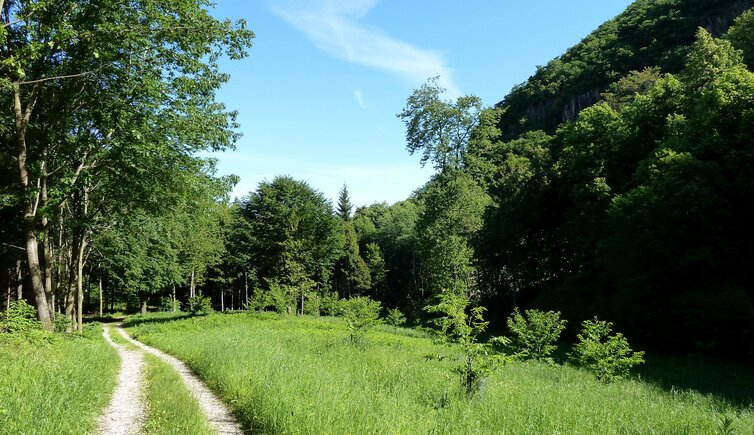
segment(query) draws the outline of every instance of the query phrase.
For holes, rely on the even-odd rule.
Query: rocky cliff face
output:
[[[746,11],[754,7],[754,0],[738,0],[720,12],[714,13],[702,19],[699,25],[704,28],[712,34],[716,36],[722,35],[730,26],[735,19]]]
[[[683,50],[678,50],[692,42],[696,28],[702,27],[718,37],[728,29],[735,19],[748,9],[754,8],[754,0],[719,0],[710,2],[703,0],[680,0],[670,13],[648,0],[640,0],[621,15],[596,31],[585,40],[613,31],[617,36],[618,42],[596,48],[608,52],[620,45],[633,51],[635,57],[628,62],[620,62],[617,56],[613,58],[603,56],[599,61],[613,63],[607,67],[591,64],[578,56],[590,58],[584,47],[575,46],[558,63],[576,61],[586,65],[581,74],[563,82],[554,94],[538,96],[524,93],[517,95],[515,90],[498,105],[507,109],[500,125],[504,138],[510,139],[527,131],[539,129],[552,133],[560,123],[575,120],[580,111],[598,102],[602,93],[614,80],[615,72],[621,75],[648,67],[659,66],[666,72],[676,72],[682,64]],[[644,46],[630,46],[644,40],[661,40],[662,50],[647,56]],[[630,22],[650,22],[655,19],[656,25],[638,29],[630,28]],[[681,16],[676,20],[663,21],[656,18],[664,14]],[[548,74],[539,74],[529,79],[529,83],[542,82]],[[639,10],[648,16],[636,18],[634,10]],[[554,68],[550,64],[543,69]],[[608,79],[608,71],[614,78]],[[529,85],[523,84],[518,91]],[[672,29],[667,28],[673,26],[681,26]]]

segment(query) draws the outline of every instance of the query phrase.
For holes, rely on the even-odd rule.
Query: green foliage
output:
[[[372,328],[381,322],[379,316],[381,309],[381,302],[373,300],[367,297],[356,297],[349,299],[344,299],[340,301],[340,310],[344,321],[345,321],[351,343],[360,347],[364,347],[366,333]]]
[[[206,315],[210,314],[214,312],[210,297],[199,294],[194,297],[190,297],[187,302],[188,307],[189,311],[192,315]]]
[[[530,131],[503,142],[501,132],[489,130],[497,114],[485,111],[479,131],[469,147],[468,170],[479,181],[493,201],[483,214],[483,224],[472,244],[476,283],[490,303],[516,303],[516,298],[556,307],[568,317],[585,318],[595,313],[612,313],[631,336],[666,350],[721,352],[749,359],[754,349],[738,347],[736,340],[720,331],[732,328],[751,338],[754,330],[754,297],[748,290],[749,275],[746,263],[754,237],[748,222],[754,220],[754,208],[747,199],[754,193],[751,121],[754,110],[754,74],[748,70],[735,46],[700,29],[676,75],[660,74],[655,67],[614,77],[603,102],[589,106],[549,135],[539,131]],[[665,18],[690,5],[660,4]],[[729,2],[694,6],[698,12],[716,10]],[[505,117],[519,109],[501,107]],[[655,8],[645,1],[631,8]],[[560,99],[556,85],[553,98]]]
[[[54,317],[53,328],[54,332],[59,333],[63,333],[68,332],[72,330],[74,325],[73,324],[72,319],[68,318],[64,315],[58,315]]]
[[[279,314],[295,314],[296,298],[294,293],[295,289],[291,286],[274,283],[269,283],[269,290],[265,292],[266,305],[274,307],[275,311]]]
[[[513,335],[512,344],[519,353],[536,360],[552,362],[551,354],[556,348],[555,344],[568,321],[560,319],[560,312],[549,311],[545,312],[534,309],[526,310],[523,315],[516,307],[507,320],[508,329]]]
[[[459,345],[462,355],[452,355],[449,357],[457,362],[451,370],[458,375],[462,391],[469,397],[476,394],[487,377],[501,366],[512,361],[512,357],[498,352],[493,349],[493,344],[508,344],[509,340],[504,337],[495,337],[488,343],[478,342],[478,336],[485,331],[489,323],[483,319],[484,307],[478,306],[469,308],[470,302],[467,296],[459,292],[445,291],[439,295],[438,304],[426,307],[427,312],[442,315],[433,322],[440,328],[440,341],[450,346]],[[436,358],[446,359],[442,356],[429,356],[428,359]]]
[[[656,67],[667,73],[677,73],[682,69],[684,58],[698,28],[711,26],[719,32],[724,30],[736,16],[731,13],[740,7],[735,0],[689,1],[669,0],[638,0],[633,2],[618,16],[604,23],[588,36],[555,59],[542,66],[525,82],[515,87],[498,105],[503,112],[498,126],[507,141],[527,132],[541,130],[551,134],[555,132],[560,124],[575,120],[579,112],[597,102],[601,93],[611,84],[635,71]],[[713,25],[709,17],[715,17]]]
[[[390,325],[392,325],[397,332],[397,328],[405,324],[406,323],[406,319],[403,313],[399,309],[395,308],[391,308],[387,310],[387,314],[385,318],[385,322]]]
[[[344,221],[350,221],[353,207],[348,190],[345,183],[339,192],[337,207],[336,213],[339,218]]]
[[[482,226],[484,212],[490,202],[490,198],[479,185],[467,174],[460,172],[440,174],[431,181],[420,195],[424,208],[417,223],[418,253],[422,262],[426,291],[429,295],[425,297],[437,294],[444,289],[459,291],[473,286],[475,282],[473,278],[475,271],[473,263],[474,251],[472,241]]]
[[[361,255],[357,238],[353,224],[347,220],[342,222],[341,227],[343,234],[343,244],[339,258],[334,265],[333,282],[335,290],[343,297],[347,298],[352,295],[359,295],[363,294],[371,288],[371,281],[370,270]]]
[[[735,48],[742,50],[744,62],[746,63],[750,70],[754,70],[754,9],[750,9],[736,19],[733,26],[726,33],[725,38],[732,43]]]
[[[337,293],[333,292],[325,292],[320,299],[320,307],[322,315],[331,316],[335,316],[340,314],[340,306],[339,299]]]
[[[335,217],[331,206],[321,193],[311,188],[307,183],[287,177],[277,177],[271,182],[261,182],[257,190],[244,199],[239,212],[248,225],[246,229],[250,261],[255,266],[257,278],[262,282],[275,281],[282,285],[293,286],[305,293],[318,285],[325,286],[330,279],[333,264],[342,253],[343,237],[339,220]]]
[[[446,91],[439,84],[439,77],[434,77],[427,81],[408,98],[406,105],[401,113],[397,115],[406,124],[406,139],[408,151],[412,154],[418,152],[422,153],[421,162],[423,166],[429,160],[437,170],[442,171],[461,168],[468,140],[477,124],[482,107],[481,99],[474,96],[459,96],[454,103],[442,100],[442,94]]]
[[[304,313],[302,314],[313,316],[320,316],[322,308],[322,297],[315,293],[311,293],[310,295],[305,298]]]
[[[574,362],[592,371],[599,380],[609,382],[626,377],[633,366],[643,363],[644,351],[635,352],[631,349],[627,340],[621,333],[611,334],[613,323],[605,321],[601,321],[595,317],[594,320],[587,320],[582,323],[583,329],[577,336],[578,340],[569,356]]]
[[[40,326],[36,316],[37,314],[36,309],[23,300],[13,300],[6,311],[0,313],[0,332],[24,334],[39,330]]]
[[[175,312],[180,311],[180,301],[174,299],[170,296],[165,296],[160,299],[159,310],[163,312]]]

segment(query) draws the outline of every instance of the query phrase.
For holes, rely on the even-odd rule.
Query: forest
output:
[[[195,157],[198,150],[233,149],[235,115],[211,96],[228,77],[217,69],[216,56],[244,57],[254,34],[242,23],[218,22],[189,1],[137,11],[131,16],[113,6],[110,13],[125,20],[123,26],[94,32],[114,22],[106,13],[91,14],[61,2],[39,3],[5,2],[6,15],[35,7],[36,26],[4,26],[5,47],[2,202],[2,285],[5,307],[11,299],[25,298],[37,308],[42,325],[49,330],[55,317],[80,329],[84,313],[168,307],[204,294],[218,310],[268,302],[268,293],[291,299],[291,309],[316,312],[328,298],[364,295],[401,310],[416,324],[428,320],[423,308],[445,288],[463,286],[489,311],[496,325],[517,306],[557,309],[576,321],[598,314],[612,319],[645,346],[722,353],[737,358],[752,358],[754,348],[739,344],[754,338],[754,301],[748,277],[748,258],[752,258],[751,155],[752,13],[739,16],[741,2],[717,2],[712,8],[689,2],[638,2],[543,68],[494,107],[486,108],[472,95],[447,102],[434,79],[411,94],[400,117],[406,124],[407,149],[437,170],[432,180],[404,201],[353,208],[346,185],[334,206],[313,186],[287,176],[276,177],[234,203],[227,198],[235,178],[214,176],[213,160]],[[209,31],[202,37],[171,31],[169,20],[146,36],[137,23],[179,13]],[[565,101],[589,87],[598,97],[575,118],[537,117],[536,107],[575,107]],[[714,22],[716,35],[694,26]],[[685,24],[679,29],[666,23],[672,19]],[[130,32],[124,49],[122,32]]]
[[[0,251],[1,335],[13,333],[15,314],[24,315],[25,300],[37,320],[34,329],[86,335],[86,323],[116,313],[274,312],[302,316],[348,316],[342,300],[354,301],[352,310],[370,311],[375,300],[394,324],[439,330],[463,344],[450,308],[472,328],[465,352],[476,351],[476,337],[513,331],[517,314],[529,309],[560,313],[565,342],[572,342],[591,318],[607,319],[639,349],[670,355],[702,354],[739,363],[754,362],[754,289],[749,271],[754,245],[754,1],[639,0],[515,88],[496,105],[486,108],[474,94],[447,100],[437,78],[430,78],[410,95],[398,117],[405,125],[407,151],[435,170],[431,180],[403,201],[354,207],[346,183],[333,203],[307,181],[281,174],[234,201],[229,196],[238,176],[218,176],[213,159],[198,157],[202,151],[233,150],[238,137],[236,114],[215,97],[229,76],[219,69],[219,58],[244,59],[255,36],[243,21],[218,20],[208,12],[209,2],[194,0],[138,0],[131,7],[117,1],[1,0],[0,59]],[[174,348],[221,385],[230,385],[189,344],[175,340]],[[150,328],[133,319],[131,327],[153,345],[165,345],[176,329]],[[268,432],[289,432],[291,427],[270,418]],[[264,338],[248,335],[268,353],[275,347]],[[276,324],[268,332],[272,335],[300,327]],[[185,328],[209,336],[196,322]],[[255,399],[254,406],[279,406]],[[246,416],[251,425],[266,417]],[[322,421],[310,431],[328,430]]]

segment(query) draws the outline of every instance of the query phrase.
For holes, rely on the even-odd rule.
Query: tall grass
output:
[[[135,326],[133,332],[139,339],[184,359],[231,406],[248,430],[265,433],[715,433],[729,421],[731,430],[750,434],[754,425],[753,409],[735,407],[722,400],[690,391],[670,392],[637,380],[627,380],[606,384],[597,381],[591,374],[569,366],[552,366],[535,362],[517,362],[505,367],[489,378],[478,395],[468,401],[459,391],[457,379],[451,376],[447,361],[425,360],[425,355],[448,352],[420,334],[395,334],[383,329],[368,333],[366,350],[348,345],[347,331],[338,320],[234,314],[210,316]]]
[[[84,336],[62,336],[39,332],[33,335],[32,341],[28,337],[0,334],[0,434],[48,434],[53,435],[93,433],[97,419],[108,403],[115,385],[119,362],[116,351],[105,342],[101,335],[101,327],[98,323],[87,328]]]
[[[154,355],[145,354],[146,366],[145,376],[146,386],[145,395],[148,405],[148,411],[143,433],[149,435],[190,434],[212,434],[216,433],[204,417],[195,399],[188,390],[185,384],[176,371],[169,365]]]

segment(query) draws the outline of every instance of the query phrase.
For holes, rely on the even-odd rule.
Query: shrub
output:
[[[322,315],[335,316],[340,315],[340,305],[337,292],[326,292],[321,298],[320,305]]]
[[[461,388],[467,397],[472,397],[480,388],[487,376],[499,367],[511,361],[511,356],[495,352],[492,346],[496,343],[507,345],[510,341],[504,337],[494,337],[488,343],[478,342],[478,336],[485,331],[489,323],[482,318],[485,308],[481,306],[470,308],[470,301],[467,295],[452,291],[443,291],[439,297],[439,304],[424,308],[427,312],[442,314],[434,322],[440,329],[440,341],[444,344],[451,346],[458,344],[461,348],[461,353],[448,356],[427,356],[427,359],[436,359],[441,360],[449,358],[457,361],[451,370],[459,376]]]
[[[567,321],[560,319],[560,312],[543,312],[535,309],[526,310],[523,316],[517,307],[507,320],[508,328],[513,335],[512,346],[520,353],[526,355],[530,358],[542,361],[552,362],[551,354],[556,348],[555,343],[564,329]]]
[[[199,293],[196,297],[190,297],[188,300],[189,312],[194,315],[203,314],[211,314],[214,310],[211,303],[211,299]]]
[[[62,313],[55,316],[53,323],[54,332],[59,333],[64,333],[69,332],[73,330],[73,322],[71,318],[67,317]]]
[[[573,361],[593,372],[600,381],[609,382],[627,376],[631,367],[644,362],[644,351],[633,352],[626,338],[621,333],[611,334],[613,323],[601,320],[596,317],[592,320],[587,320],[582,323],[583,329],[578,335],[578,342],[573,346],[573,351],[569,356]]]
[[[373,300],[367,297],[357,297],[347,300],[341,300],[340,303],[342,314],[348,330],[351,342],[355,345],[360,346],[364,345],[364,338],[368,330],[380,322],[379,315],[381,308],[381,303]]]
[[[269,283],[270,289],[265,294],[268,306],[274,306],[275,310],[280,314],[292,314],[295,310],[295,306],[296,306],[293,294],[294,294],[291,287],[287,285],[280,285],[276,283]]]
[[[304,306],[304,314],[314,316],[319,316],[321,308],[321,297],[315,294],[311,294],[311,295],[307,297]]]
[[[160,300],[159,310],[163,312],[169,312],[180,311],[180,302],[176,299],[175,302],[171,296],[164,296]]]
[[[36,317],[37,312],[35,308],[23,300],[11,301],[7,311],[0,315],[0,331],[11,333],[28,333],[32,331],[42,329]]]
[[[402,312],[399,309],[396,308],[387,310],[387,315],[385,319],[388,324],[393,326],[397,332],[398,327],[406,323],[406,319]]]

